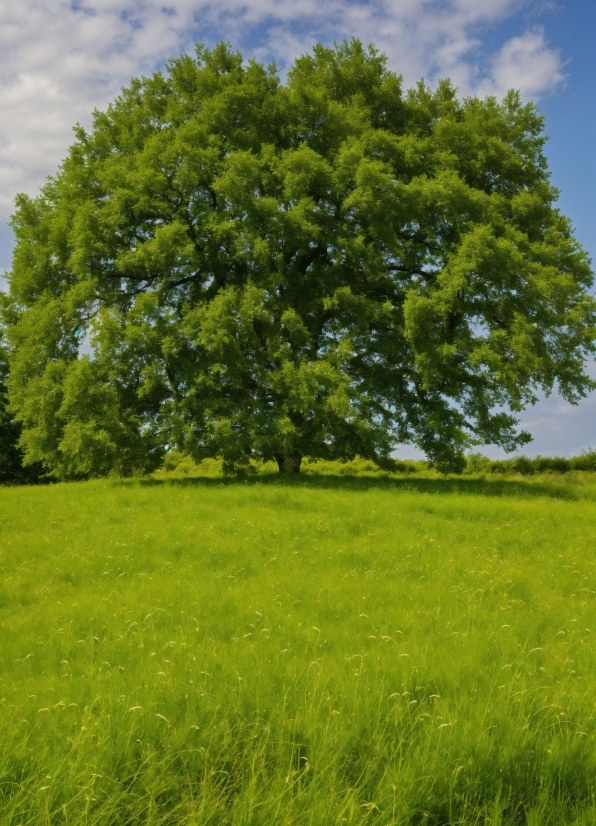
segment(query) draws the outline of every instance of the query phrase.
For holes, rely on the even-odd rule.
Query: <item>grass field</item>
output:
[[[588,475],[523,479],[441,479],[414,473],[399,479],[310,476],[286,481],[267,476],[236,483],[217,479],[108,481],[0,490],[0,822],[2,826],[164,824],[260,826],[519,824],[596,824],[596,481]]]

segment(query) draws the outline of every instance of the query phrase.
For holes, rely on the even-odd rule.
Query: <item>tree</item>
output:
[[[76,139],[64,163],[35,198],[19,195],[12,224],[17,240],[9,286],[12,310],[10,404],[23,429],[21,439],[28,461],[40,461],[61,479],[150,470],[160,462],[167,445],[175,445],[197,458],[222,455],[228,470],[241,468],[253,457],[276,459],[281,472],[297,472],[303,456],[336,458],[360,455],[383,463],[398,442],[415,442],[441,470],[458,470],[469,445],[495,443],[510,451],[531,438],[516,429],[516,414],[554,386],[573,404],[593,387],[583,367],[594,347],[595,308],[590,263],[558,209],[544,154],[543,117],[513,91],[502,100],[459,99],[447,80],[433,92],[422,83],[406,94],[378,51],[354,41],[299,57],[283,84],[272,66],[266,68],[221,45],[170,61],[163,73],[132,82],[105,112],[95,112],[91,131],[76,128]]]

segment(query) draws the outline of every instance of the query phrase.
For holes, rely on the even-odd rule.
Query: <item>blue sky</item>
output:
[[[72,126],[78,121],[87,126],[93,108],[103,108],[134,75],[149,73],[182,50],[190,50],[195,41],[211,43],[224,38],[247,54],[265,61],[275,60],[282,70],[316,41],[330,42],[352,36],[374,43],[388,55],[390,66],[403,75],[406,86],[423,77],[433,85],[440,77],[450,76],[463,94],[502,94],[510,87],[519,88],[525,99],[534,99],[546,116],[547,151],[554,184],[561,190],[560,207],[572,219],[579,240],[596,262],[596,4],[591,0],[350,0],[170,0],[166,6],[159,0],[20,0],[0,7],[0,272],[10,267],[12,236],[6,223],[16,191],[35,193],[48,174],[54,173],[72,138]],[[596,397],[595,393],[574,409],[554,395],[523,414],[522,422],[535,436],[526,453],[572,454],[596,444]],[[411,448],[404,448],[401,455],[415,455]]]

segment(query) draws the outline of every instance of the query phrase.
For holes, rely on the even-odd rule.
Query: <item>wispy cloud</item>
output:
[[[534,27],[505,42],[495,54],[485,53],[482,33],[532,5],[527,0],[170,0],[166,5],[156,0],[16,0],[0,7],[0,222],[7,219],[16,191],[33,192],[56,168],[72,138],[72,125],[78,121],[88,124],[91,110],[103,107],[133,75],[150,72],[169,57],[192,46],[194,40],[226,39],[262,60],[276,60],[282,69],[317,40],[329,41],[355,36],[374,43],[388,55],[392,68],[403,74],[407,85],[424,76],[431,82],[449,74],[462,93],[501,94],[510,86],[519,87],[525,96],[537,97],[551,92],[564,82],[563,57],[546,42],[542,28]]]
[[[481,94],[500,94],[505,89],[517,87],[525,98],[532,98],[556,89],[565,82],[564,64],[560,52],[551,48],[546,42],[543,27],[537,26],[520,35],[509,39],[492,58],[490,75],[480,83],[477,91]]]

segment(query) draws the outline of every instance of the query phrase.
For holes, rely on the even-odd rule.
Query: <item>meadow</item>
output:
[[[193,475],[183,470],[156,478],[0,489],[0,822],[5,826],[170,826],[335,826],[365,824],[404,826],[596,824],[596,478],[592,475],[443,478],[416,470],[399,474],[310,473],[288,480],[265,473],[242,481],[225,481],[212,468]]]

